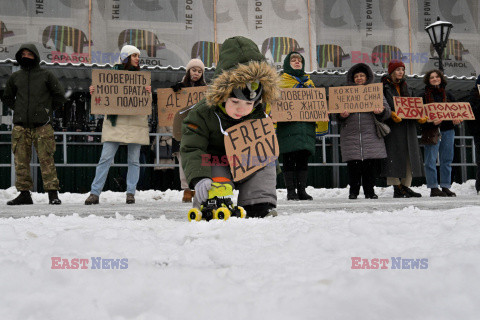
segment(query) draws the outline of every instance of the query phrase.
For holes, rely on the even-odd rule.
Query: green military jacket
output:
[[[17,62],[21,58],[20,54],[23,49],[27,49],[34,53],[36,65],[29,69],[22,68],[22,69],[13,73],[7,81],[3,97],[3,103],[14,111],[13,122],[15,125],[19,125],[30,128],[42,126],[52,121],[54,109],[62,106],[66,100],[64,96],[64,91],[58,80],[50,71],[40,68],[39,64],[40,60],[38,51],[33,44],[25,44],[21,46],[16,55]]]
[[[221,162],[221,157],[226,155],[224,140],[224,135],[222,132],[235,125],[247,120],[265,118],[264,107],[262,104],[258,104],[251,114],[238,120],[231,118],[218,107],[210,106],[204,98],[195,107],[191,109],[188,115],[183,122],[181,145],[182,164],[188,184],[192,189],[196,183],[203,178],[211,178],[211,166],[208,164],[218,160]]]

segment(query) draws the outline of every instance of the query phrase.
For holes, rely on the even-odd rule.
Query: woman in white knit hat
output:
[[[136,202],[134,197],[139,176],[140,169],[139,164],[140,151],[141,145],[149,145],[149,137],[148,116],[144,115],[108,115],[104,120],[102,130],[102,139],[103,145],[101,157],[97,166],[94,181],[92,182],[90,195],[85,202],[86,205],[98,204],[100,194],[103,189],[108,173],[110,167],[120,144],[127,144],[128,148],[128,156],[127,189],[126,204],[132,204]],[[112,69],[118,70],[139,71],[140,53],[139,49],[131,45],[125,45],[121,51],[118,62]],[[95,89],[94,86],[90,86],[90,93],[93,94]],[[151,85],[144,88],[151,94]]]
[[[180,166],[179,171],[180,175],[181,187],[184,191],[183,195],[182,202],[191,202],[195,192],[189,188],[181,163],[179,148],[182,135],[181,129],[183,120],[188,114],[189,109],[193,106],[188,106],[182,109],[177,112],[174,119],[173,130],[172,151],[177,157]],[[206,83],[204,79],[204,73],[205,67],[203,62],[199,59],[191,59],[186,66],[186,73],[181,82],[179,82],[171,87],[176,92],[180,90],[184,87],[206,86]]]

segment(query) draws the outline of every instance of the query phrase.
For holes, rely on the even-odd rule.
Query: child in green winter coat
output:
[[[239,190],[238,204],[246,210],[248,217],[263,217],[276,215],[276,166],[268,165],[239,182],[233,183],[229,167],[222,162],[226,154],[224,142],[225,130],[246,120],[266,118],[265,104],[273,102],[279,93],[278,83],[279,79],[275,69],[267,63],[254,42],[246,38],[238,36],[226,40],[222,46],[220,53],[220,57],[213,80],[206,93],[206,98],[200,101],[189,113],[183,123],[183,132],[180,151],[182,160],[182,165],[190,188],[195,189],[195,194],[193,206],[197,208],[208,198],[208,192],[211,187],[213,179],[229,179],[231,185]],[[207,158],[213,161],[206,162]]]

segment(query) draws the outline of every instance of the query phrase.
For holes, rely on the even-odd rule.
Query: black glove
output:
[[[177,92],[186,86],[185,85],[183,82],[180,82],[176,83],[177,84],[171,86],[171,87],[175,93],[176,92]]]

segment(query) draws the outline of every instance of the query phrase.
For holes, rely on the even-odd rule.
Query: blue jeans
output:
[[[119,142],[104,142],[100,159],[96,169],[96,174],[91,186],[91,194],[98,195],[102,192],[108,173],[110,167],[113,162],[116,153],[120,144]],[[130,143],[128,146],[128,169],[126,183],[127,181],[127,193],[135,194],[137,182],[138,182],[140,169],[139,164],[140,150],[141,146],[140,144]]]
[[[427,185],[428,188],[438,188],[436,163],[437,161],[437,155],[439,155],[440,167],[440,186],[444,188],[451,188],[451,163],[453,162],[454,152],[454,141],[455,131],[453,130],[441,131],[441,137],[438,143],[434,145],[425,145],[425,166]]]

